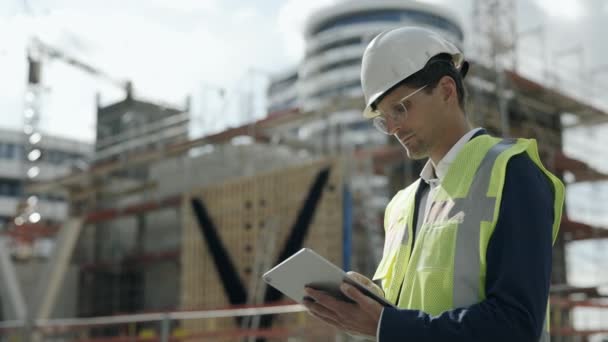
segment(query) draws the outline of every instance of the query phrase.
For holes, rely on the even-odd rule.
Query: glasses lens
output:
[[[373,123],[377,130],[378,130],[383,133],[388,135],[389,134],[386,119],[382,116],[378,116],[374,118],[373,119]]]
[[[392,119],[397,120],[395,121],[403,120],[407,119],[407,114],[408,114],[406,106],[402,103],[397,103],[390,114]]]
[[[404,103],[398,101],[393,107],[388,114],[394,122],[400,122],[407,119],[408,115],[408,110]],[[390,135],[386,118],[386,115],[377,110],[374,112],[378,115],[372,119],[375,127],[381,132],[385,134]],[[424,88],[424,86],[410,95],[410,96],[414,94],[420,90]]]

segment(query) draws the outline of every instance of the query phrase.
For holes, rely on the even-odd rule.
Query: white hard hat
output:
[[[464,57],[458,48],[435,32],[418,27],[402,27],[380,33],[371,41],[364,52],[362,60],[361,79],[366,105],[363,116],[367,118],[372,118],[377,115],[372,108],[375,101],[393,87],[406,78],[421,70],[431,58],[441,53],[447,53],[451,55],[455,68],[460,69],[464,61]]]

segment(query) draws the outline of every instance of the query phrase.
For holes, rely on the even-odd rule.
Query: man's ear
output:
[[[448,76],[443,76],[439,81],[439,86],[441,93],[442,99],[447,102],[451,97],[456,97],[457,95],[456,85],[454,79]]]

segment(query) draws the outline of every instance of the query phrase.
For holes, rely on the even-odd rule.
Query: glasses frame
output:
[[[429,85],[427,84],[417,89],[411,93],[397,101],[392,107],[399,105],[402,107],[402,111],[396,114],[393,112],[388,114],[396,121],[407,118],[408,110],[404,103],[405,101],[424,89]],[[388,130],[388,126],[386,116],[386,114],[384,114],[377,109],[375,111],[378,115],[373,118],[372,120],[374,127],[382,133],[388,135],[392,135]]]

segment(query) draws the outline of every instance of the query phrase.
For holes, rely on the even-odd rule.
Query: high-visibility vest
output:
[[[372,279],[380,280],[387,299],[401,308],[414,309],[434,315],[456,308],[470,306],[485,299],[486,257],[487,247],[498,219],[507,165],[510,158],[525,152],[553,184],[554,200],[553,242],[555,242],[559,229],[564,199],[564,185],[558,178],[546,170],[540,160],[535,140],[521,139],[499,139],[483,134],[466,143],[449,168],[445,177],[428,195],[426,214],[417,234],[416,243],[412,242],[415,195],[420,179],[395,195],[387,207],[385,217],[386,240],[382,259]],[[549,341],[549,305],[547,311],[541,341]]]

